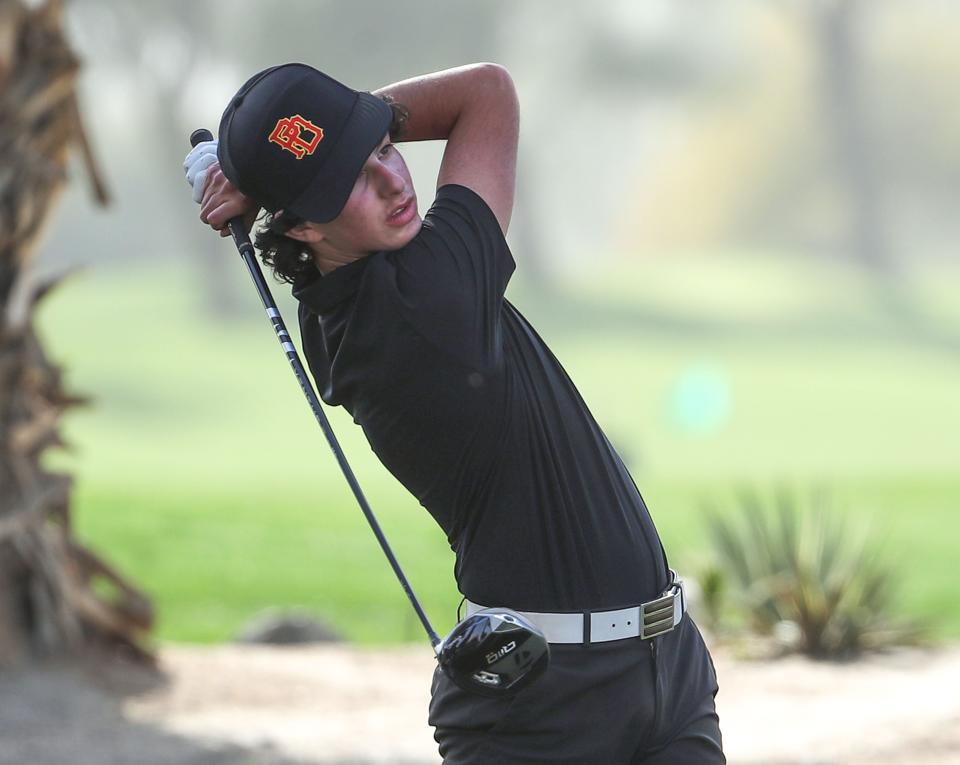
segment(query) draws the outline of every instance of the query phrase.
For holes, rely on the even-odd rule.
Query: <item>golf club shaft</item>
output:
[[[239,217],[229,220],[228,225],[235,244],[249,271],[267,314],[304,394],[362,511],[414,609],[435,649],[441,642],[416,596],[369,505],[329,423],[288,332],[258,263],[243,220]],[[192,147],[203,141],[212,140],[212,134],[207,129],[198,129],[191,134],[190,139]]]

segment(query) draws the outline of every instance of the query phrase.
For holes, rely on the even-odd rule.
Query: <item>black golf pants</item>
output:
[[[438,668],[434,677],[430,715],[444,765],[717,765],[725,763],[714,700],[718,681],[709,653],[694,622],[687,615],[673,631],[653,640],[634,639],[583,646],[551,645],[551,664],[545,675],[512,697],[487,698],[459,689]]]

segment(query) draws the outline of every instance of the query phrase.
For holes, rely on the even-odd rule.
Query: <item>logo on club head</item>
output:
[[[486,656],[486,661],[488,665],[492,664],[499,659],[505,656],[515,649],[517,645],[515,640],[509,642],[496,651],[488,653]]]
[[[324,136],[323,129],[299,115],[294,115],[290,117],[281,118],[276,124],[269,137],[269,141],[278,144],[285,150],[294,154],[298,160],[313,153]]]

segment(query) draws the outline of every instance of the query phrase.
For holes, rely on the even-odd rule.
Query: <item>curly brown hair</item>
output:
[[[271,268],[275,279],[280,282],[294,283],[297,276],[314,268],[312,261],[312,252],[307,244],[286,236],[290,229],[304,221],[297,216],[282,211],[277,214],[265,213],[255,234],[255,244],[264,265]],[[389,130],[390,140],[395,141],[402,138],[410,110],[387,95],[378,96],[391,107],[392,118]]]

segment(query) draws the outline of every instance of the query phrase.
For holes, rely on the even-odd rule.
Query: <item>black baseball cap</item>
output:
[[[312,67],[297,62],[269,68],[251,77],[231,100],[222,117],[219,129],[218,159],[223,172],[231,183],[270,212],[283,210],[309,221],[324,223],[336,218],[343,208],[366,159],[387,133],[392,119],[392,109],[381,99],[368,93],[355,91]]]

